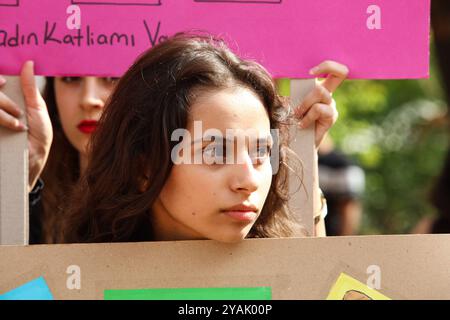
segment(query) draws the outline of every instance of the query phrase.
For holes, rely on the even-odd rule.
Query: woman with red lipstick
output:
[[[316,143],[318,147],[326,132],[336,120],[337,113],[331,94],[347,76],[348,71],[345,66],[327,60],[312,70],[313,74],[330,74],[325,81],[315,89],[293,113],[289,113],[283,101],[278,95],[270,75],[258,64],[240,59],[226,48],[222,42],[202,36],[179,34],[158,45],[141,56],[120,80],[102,117],[101,124],[92,140],[90,160],[85,172],[70,201],[62,226],[61,242],[115,242],[161,240],[211,239],[223,242],[236,242],[245,238],[282,237],[301,235],[303,230],[288,207],[287,174],[293,163],[289,157],[287,123],[294,119],[302,129],[316,123]],[[274,132],[280,135],[276,140]]]
[[[100,117],[107,99],[114,88],[117,79],[109,78],[82,77],[66,77],[46,78],[46,84],[42,98],[37,88],[34,77],[32,62],[26,62],[23,67],[21,75],[21,82],[27,108],[27,118],[28,128],[19,121],[20,112],[18,107],[7,97],[0,92],[0,126],[19,131],[28,130],[29,150],[29,180],[30,200],[30,243],[55,243],[55,232],[60,213],[70,191],[77,182],[87,163],[87,145]],[[6,82],[0,77],[0,86]]]

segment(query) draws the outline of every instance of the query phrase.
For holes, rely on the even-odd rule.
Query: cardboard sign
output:
[[[429,30],[430,0],[254,0],[77,0],[0,0],[0,74],[18,74],[23,61],[30,59],[36,61],[37,75],[122,75],[139,54],[177,32],[193,30],[202,30],[225,38],[233,49],[243,57],[255,59],[262,64],[276,77],[309,78],[309,69],[324,60],[331,59],[346,64],[351,69],[350,78],[420,78],[428,76],[429,62]]]
[[[37,271],[44,277],[54,299],[79,299],[132,298],[143,299],[155,297],[154,292],[166,293],[170,291],[184,294],[184,299],[202,299],[206,290],[223,296],[224,290],[230,292],[240,287],[233,298],[238,298],[244,293],[252,299],[268,298],[277,299],[314,299],[325,300],[340,274],[344,273],[364,284],[371,283],[372,278],[378,278],[376,291],[394,300],[403,299],[450,299],[450,235],[403,236],[387,236],[273,239],[253,239],[234,244],[224,244],[209,240],[137,243],[72,245],[0,246],[0,294],[11,290],[34,278]],[[348,288],[360,290],[353,282]],[[43,264],[47,265],[47,269],[42,269]]]
[[[7,129],[0,127],[0,244],[12,245],[13,244],[28,244],[29,215],[28,178],[28,143],[27,132],[17,133]],[[7,77],[7,83],[0,91],[18,104],[24,110],[24,100],[20,86],[20,79],[17,77]],[[20,120],[25,122],[25,116]]]

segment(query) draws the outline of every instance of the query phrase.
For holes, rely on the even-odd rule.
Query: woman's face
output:
[[[270,149],[272,145],[269,117],[260,99],[249,89],[242,87],[235,87],[225,90],[207,91],[199,94],[191,108],[189,121],[187,129],[190,133],[192,144],[191,154],[193,163],[195,153],[200,155],[202,161],[191,164],[184,163],[174,165],[170,175],[152,209],[153,227],[156,240],[212,239],[223,242],[236,242],[244,239],[259,216],[270,188],[272,177],[272,170],[270,162]],[[234,138],[229,139],[228,144],[220,139],[201,139],[197,144],[199,123],[201,123],[201,136],[215,128],[226,138],[228,133],[233,132]],[[188,141],[184,146],[191,145]]]
[[[116,78],[78,77],[56,77],[54,82],[57,108],[64,133],[74,148],[82,155],[86,155],[86,149],[90,136],[95,129],[104,107],[105,103],[115,86],[116,82]]]

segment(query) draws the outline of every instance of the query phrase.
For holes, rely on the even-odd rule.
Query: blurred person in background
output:
[[[358,233],[362,214],[362,206],[360,202],[360,198],[364,190],[365,184],[365,175],[363,170],[358,166],[352,163],[348,157],[334,148],[333,142],[328,135],[322,143],[319,149],[319,184],[327,200],[328,214],[325,220],[326,231],[328,236],[335,236],[354,235]]]

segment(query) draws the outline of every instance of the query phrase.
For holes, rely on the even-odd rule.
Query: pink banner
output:
[[[275,77],[310,78],[308,72],[311,67],[326,59],[336,60],[349,66],[351,71],[350,78],[419,78],[428,77],[429,63],[429,32],[430,0],[0,0],[0,74],[18,74],[23,61],[30,59],[35,60],[37,73],[43,75],[121,75],[140,53],[179,31],[201,30],[223,37],[236,52],[246,58],[254,59],[263,64]]]

